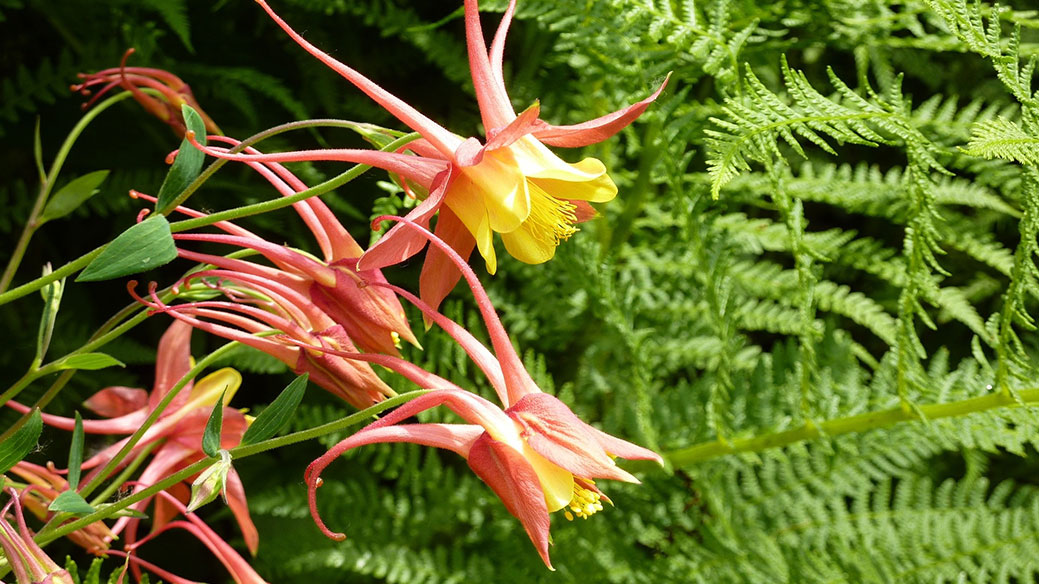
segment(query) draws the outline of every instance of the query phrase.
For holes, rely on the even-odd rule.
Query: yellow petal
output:
[[[455,214],[475,239],[479,253],[484,257],[489,273],[494,274],[496,270],[496,257],[493,244],[493,234],[483,198],[472,183],[460,176],[461,181],[452,186],[444,202]]]
[[[513,232],[502,234],[502,238],[508,253],[515,258],[525,263],[532,264],[537,264],[546,262],[553,258],[557,244],[535,236],[531,232],[528,226],[525,224]]]
[[[498,232],[507,232],[516,229],[529,213],[530,204],[526,181],[511,153],[503,149],[498,151],[486,152],[481,162],[475,166],[462,168],[447,194],[448,199],[467,199],[467,205],[481,206],[485,210],[491,230]]]
[[[618,190],[615,184],[607,174],[603,174],[597,178],[582,182],[544,178],[529,177],[528,182],[536,185],[554,197],[561,199],[578,200],[594,202],[606,202],[615,198]]]
[[[538,477],[545,495],[546,504],[550,513],[567,506],[573,498],[574,488],[574,477],[571,473],[549,461],[536,452],[524,442],[522,454],[530,463]]]
[[[196,407],[215,405],[220,396],[224,393],[224,405],[227,405],[241,384],[242,378],[240,373],[232,368],[223,368],[208,375],[194,385],[189,395],[189,405],[184,409],[192,409]]]
[[[527,136],[514,144],[512,149],[520,169],[530,182],[537,184],[555,198],[599,202],[605,202],[613,199],[617,193],[617,187],[607,173],[605,166],[600,160],[593,158],[586,158],[575,164],[565,162],[537,140]]]

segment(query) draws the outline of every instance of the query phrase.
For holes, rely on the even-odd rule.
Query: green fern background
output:
[[[367,447],[343,457],[327,473],[318,499],[327,522],[350,537],[340,544],[321,537],[306,511],[302,470],[332,439],[241,461],[240,469],[262,540],[254,565],[270,582],[1030,582],[1039,574],[1039,420],[1035,315],[1039,290],[1039,96],[1034,85],[1039,46],[1039,11],[1027,0],[998,5],[960,0],[588,0],[521,0],[507,50],[506,81],[517,108],[540,98],[546,120],[575,123],[640,99],[673,71],[668,90],[636,124],[584,153],[605,160],[622,193],[545,265],[529,267],[507,259],[485,283],[538,381],[604,430],[655,448],[670,459],[666,469],[635,466],[643,485],[604,485],[617,507],[575,524],[553,518],[553,574],[545,570],[518,523],[457,456],[408,445]],[[0,233],[12,243],[36,191],[30,144],[38,115],[47,159],[78,116],[78,98],[65,92],[75,73],[113,66],[128,45],[139,49],[132,63],[170,69],[190,83],[204,109],[230,134],[242,138],[269,126],[303,117],[335,117],[391,124],[385,113],[278,33],[253,2],[0,0],[0,202]],[[284,0],[274,6],[312,40],[464,136],[479,132],[457,1]],[[130,104],[104,116],[75,149],[65,175],[112,167],[113,175],[89,207],[38,234],[17,281],[29,280],[44,261],[63,263],[127,227],[137,211],[125,190],[156,191],[177,138]],[[155,317],[109,351],[132,365],[126,371],[81,373],[52,407],[62,413],[103,385],[150,385],[149,350],[167,323]],[[53,350],[72,347],[128,300],[120,283],[69,286]],[[367,217],[401,205],[372,174],[327,198],[359,240],[367,239]],[[430,330],[410,359],[489,396],[487,385],[446,336]],[[272,197],[270,190],[243,170],[227,167],[191,203],[196,207],[223,208]],[[11,340],[0,364],[12,380],[31,357],[38,306],[26,297],[20,310],[0,311]],[[230,361],[248,373],[238,406],[263,407],[290,375],[245,351]],[[304,247],[311,243],[291,213],[250,220],[249,228]],[[343,406],[313,390],[292,425],[297,430],[344,416]],[[278,149],[352,144],[350,137],[324,130],[279,138]],[[449,315],[481,331],[468,294],[460,288],[444,306]],[[186,577],[221,582],[220,566],[184,567]],[[38,458],[64,460],[63,437],[55,432]],[[414,286],[416,262],[388,272],[391,280]],[[150,552],[169,566],[192,541]],[[213,524],[233,535],[228,512],[205,508]],[[484,1],[485,27],[496,23],[505,2]],[[335,166],[300,167],[310,183],[331,174]],[[175,264],[149,277],[167,283],[189,266]],[[955,408],[986,396],[987,409]],[[198,353],[215,341],[197,338]]]

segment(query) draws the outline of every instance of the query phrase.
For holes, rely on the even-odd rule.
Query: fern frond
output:
[[[40,103],[54,103],[55,99],[68,95],[68,85],[82,66],[73,56],[71,51],[66,47],[58,55],[57,59],[43,58],[35,70],[31,70],[24,64],[20,64],[14,76],[4,78],[0,84],[0,136],[3,136],[3,124],[17,122],[22,112],[35,112]]]
[[[190,26],[187,14],[187,6],[185,0],[144,0],[143,3],[158,12],[167,25],[176,34],[183,44],[190,52],[194,53],[194,48],[191,42],[190,35]]]
[[[1002,117],[976,124],[972,129],[972,135],[965,152],[973,156],[977,156],[989,159],[998,158],[1031,166],[1039,166],[1039,137],[1031,136],[1016,124]]]
[[[768,165],[772,159],[782,157],[776,141],[782,141],[802,157],[807,157],[799,139],[805,140],[833,155],[837,154],[824,136],[840,142],[872,146],[900,140],[916,154],[922,164],[938,171],[944,171],[930,153],[932,148],[901,110],[902,100],[899,84],[895,83],[884,97],[876,96],[874,101],[864,99],[852,90],[830,70],[829,79],[837,92],[831,97],[824,96],[812,86],[803,72],[791,69],[783,59],[782,65],[783,77],[790,103],[773,93],[748,68],[747,75],[747,97],[741,101],[729,99],[723,109],[727,119],[712,117],[711,121],[721,129],[707,129],[708,167],[712,196],[717,197],[724,185],[743,172],[749,171],[751,162]]]

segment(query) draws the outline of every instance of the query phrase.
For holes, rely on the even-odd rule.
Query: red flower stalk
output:
[[[277,270],[241,261],[228,261],[221,257],[182,251],[181,256],[210,263],[221,268],[239,271],[276,282],[307,298],[337,324],[341,325],[351,341],[364,351],[399,355],[397,346],[401,338],[418,346],[399,301],[393,293],[383,288],[365,286],[365,282],[386,282],[379,270],[357,271],[356,265],[363,251],[324,203],[317,197],[294,203],[294,208],[308,226],[319,246],[324,257],[323,261],[307,253],[284,246],[276,245],[228,222],[221,222],[216,225],[226,231],[226,235],[198,234],[177,234],[174,239],[222,243],[253,249],[275,264]],[[303,182],[280,164],[251,162],[251,166],[284,196],[290,196],[309,188]],[[221,136],[213,139],[237,145],[238,141]],[[248,154],[260,154],[255,148],[246,148]],[[201,215],[186,209],[182,209],[186,214]]]
[[[105,94],[116,87],[120,87],[132,93],[134,98],[146,111],[168,124],[179,137],[184,137],[186,128],[181,111],[181,106],[187,104],[197,111],[204,122],[208,133],[222,134],[218,126],[202,109],[195,98],[188,84],[175,75],[161,69],[136,67],[126,67],[127,58],[135,51],[131,48],[124,53],[119,67],[107,69],[90,74],[81,73],[77,76],[85,81],[71,86],[71,90],[91,98],[82,106],[86,110]],[[140,90],[144,88],[155,90],[162,96],[161,100]]]
[[[611,114],[574,126],[553,126],[540,119],[538,103],[516,115],[504,85],[502,67],[505,39],[514,12],[515,0],[509,4],[489,50],[481,28],[476,0],[465,0],[466,37],[471,71],[487,141],[455,135],[358,72],[309,43],[276,14],[263,0],[257,0],[277,24],[300,46],[352,83],[423,138],[406,146],[413,155],[348,149],[318,150],[263,155],[231,154],[195,145],[213,156],[237,160],[282,162],[310,160],[344,161],[374,165],[419,185],[428,195],[407,217],[425,227],[438,211],[437,235],[466,258],[475,246],[484,258],[489,272],[494,273],[497,265],[493,233],[500,233],[509,254],[526,263],[541,263],[553,258],[556,246],[576,232],[575,224],[596,214],[588,202],[606,202],[615,197],[617,189],[600,161],[589,157],[575,164],[565,163],[545,146],[578,147],[603,141],[634,121],[656,99],[665,84],[644,100]],[[362,269],[377,268],[398,263],[419,252],[427,241],[398,226],[385,235],[360,261]],[[461,274],[440,252],[432,249],[423,268],[420,285],[422,298],[435,307],[456,284]]]
[[[11,497],[0,512],[0,547],[15,576],[17,584],[73,584],[73,580],[69,572],[59,566],[35,543],[32,533],[27,526],[22,510],[19,494],[12,487],[5,490]],[[13,507],[17,528],[13,526],[5,518]]]
[[[195,514],[188,511],[181,500],[167,492],[159,492],[159,501],[184,517],[184,520],[167,521],[143,538],[127,545],[126,552],[112,551],[108,553],[128,558],[138,582],[141,580],[140,568],[142,567],[173,584],[196,584],[134,555],[138,548],[159,535],[173,528],[183,529],[194,536],[209,549],[212,554],[223,564],[236,584],[267,584],[265,580],[222,538]]]
[[[470,334],[414,296],[396,289],[448,332],[460,344],[487,375],[505,405],[504,410],[481,397],[459,389],[438,390],[416,398],[337,444],[308,467],[305,477],[308,486],[311,512],[320,529],[335,540],[346,537],[327,528],[317,512],[316,494],[322,471],[345,451],[362,445],[384,442],[410,442],[451,450],[466,458],[470,467],[502,500],[509,512],[519,519],[546,565],[551,568],[549,553],[549,512],[563,510],[568,519],[585,518],[602,509],[601,500],[610,501],[597,487],[594,480],[603,478],[638,483],[637,479],[616,465],[613,457],[662,461],[657,453],[609,435],[581,421],[561,400],[542,392],[525,370],[475,273],[454,250],[423,227],[405,218],[380,217],[396,221],[426,238],[456,264],[471,287],[492,340],[493,354]],[[400,424],[404,419],[443,404],[463,418],[468,424]],[[427,387],[436,386],[433,379],[423,379],[422,372],[410,371],[418,384]],[[380,356],[354,355],[361,360]]]
[[[289,365],[297,373],[308,373],[313,382],[361,410],[396,394],[374,372],[368,364],[341,358],[334,351],[355,352],[355,347],[341,325],[335,323],[306,297],[275,281],[268,281],[245,270],[254,268],[243,266],[241,270],[215,269],[196,273],[194,277],[217,279],[218,285],[202,279],[204,285],[216,288],[228,295],[230,301],[199,301],[170,306],[164,303],[155,293],[154,283],[149,287],[150,301],[142,298],[134,292],[135,282],[130,282],[128,288],[133,296],[156,311],[165,313],[193,327],[258,349]],[[183,256],[206,262],[206,255],[191,253]],[[270,336],[256,336],[266,332]]]

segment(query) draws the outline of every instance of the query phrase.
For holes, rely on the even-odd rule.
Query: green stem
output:
[[[159,444],[158,442],[154,442],[145,446],[137,456],[121,471],[119,475],[112,480],[109,485],[94,497],[90,504],[95,507],[106,501],[116,493],[121,486],[128,480]]]
[[[39,378],[61,370],[60,366],[59,359],[39,368],[29,370],[2,394],[0,394],[0,408],[13,398],[32,382]]]
[[[65,370],[55,381],[30,409],[27,413],[23,415],[13,424],[0,435],[0,443],[2,443],[9,437],[19,430],[29,418],[34,410],[38,409],[42,412],[43,409],[57,394],[68,382],[74,374],[76,370]],[[35,376],[29,381],[36,380]],[[6,403],[6,399],[1,403]]]
[[[314,119],[291,122],[270,128],[247,138],[229,150],[231,154],[238,153],[248,147],[279,134],[299,129],[318,127],[331,127],[348,128],[363,133],[358,129],[366,124],[336,119]],[[212,163],[173,200],[163,209],[158,212],[167,215],[181,205],[220,168],[230,160],[224,159],[217,159]]]
[[[81,518],[56,528],[41,530],[35,540],[42,545],[96,522],[106,519],[114,514],[156,494],[198,473],[219,460],[219,457],[210,457],[197,462],[136,493]],[[275,448],[301,442],[342,430],[370,418],[383,411],[400,405],[410,400],[428,393],[432,390],[416,390],[387,400],[334,422],[306,430],[271,439],[255,444],[234,448],[229,451],[234,459],[243,458]]]
[[[293,195],[211,214],[203,217],[179,221],[171,224],[171,231],[175,233],[211,225],[220,221],[233,220],[286,207],[309,198],[326,193],[351,181],[370,169],[369,165],[358,164],[350,169],[322,183]],[[395,151],[421,136],[417,133],[410,133],[392,142],[380,150],[390,152]]]
[[[1,305],[29,294],[53,282],[75,273],[82,269],[101,253],[106,246],[102,245],[59,268],[50,274],[36,279],[0,294],[0,305]]]
[[[136,445],[147,431],[158,419],[172,401],[187,384],[216,360],[222,357],[239,344],[235,340],[220,347],[202,359],[177,382],[166,394],[149,415],[138,430],[133,433],[114,457],[110,459],[102,469],[98,471],[90,481],[78,491],[85,498],[96,488],[120,465],[122,461]]]
[[[210,225],[220,221],[231,220],[285,207],[314,196],[323,194],[345,184],[372,167],[366,165],[357,165],[349,170],[323,183],[292,196],[224,211],[199,218],[181,221],[171,224],[171,231],[178,232]],[[104,249],[103,245],[63,266],[52,273],[0,294],[0,305],[4,304],[33,292],[52,282],[74,273],[85,267]],[[383,151],[394,151],[420,137],[418,133],[410,133],[384,146]],[[292,127],[302,127],[299,122]],[[210,168],[217,165],[220,161],[216,161]]]
[[[899,407],[803,425],[794,429],[746,438],[710,441],[665,453],[665,458],[676,467],[683,467],[725,455],[746,452],[756,452],[825,436],[829,437],[852,433],[860,433],[908,421],[920,421],[921,417],[928,420],[962,416],[997,408],[1039,404],[1039,388],[1024,389],[1018,393],[1019,401],[1008,395],[998,392],[947,403],[915,405],[911,408]]]
[[[59,173],[75,142],[90,123],[99,115],[116,103],[133,95],[127,91],[113,96],[105,100],[87,112],[74,127],[66,138],[56,155],[50,171],[41,186],[39,193],[19,239],[8,263],[0,279],[0,292],[5,292],[10,284],[23,258],[29,242],[35,232],[42,224],[39,219]]]
[[[74,355],[93,351],[125,333],[145,320],[148,316],[148,309],[135,303],[131,303],[111,318],[98,329],[85,345],[63,357],[59,361]],[[65,370],[31,408],[42,411],[75,374],[77,370]],[[14,391],[9,390],[0,397],[0,406],[12,399],[26,386],[43,375],[43,368],[28,372],[18,383],[19,387]],[[20,428],[28,419],[30,414],[28,412],[0,435],[1,443]],[[172,296],[169,287],[158,294],[163,301],[168,301]],[[118,325],[122,321],[135,310],[141,310],[138,314]]]

